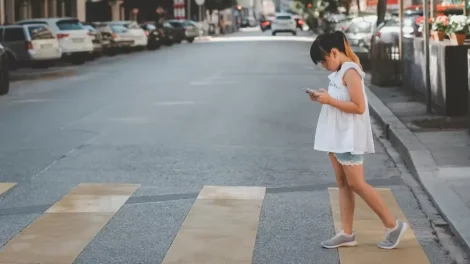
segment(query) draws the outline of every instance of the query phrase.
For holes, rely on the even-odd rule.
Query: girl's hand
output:
[[[315,97],[317,102],[321,103],[322,104],[329,104],[331,100],[331,97],[325,89],[320,89],[320,93],[317,93]]]
[[[316,102],[317,101],[317,97],[315,93],[312,93],[310,92],[308,93],[311,100],[312,101]]]

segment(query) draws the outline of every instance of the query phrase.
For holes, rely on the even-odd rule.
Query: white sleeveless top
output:
[[[336,108],[326,104],[322,105],[321,111],[318,120],[315,136],[314,149],[320,151],[339,153],[351,152],[353,154],[360,154],[375,153],[374,144],[370,120],[368,102],[364,87],[364,80],[362,84],[365,100],[365,111],[362,115],[358,114],[352,114],[344,112]],[[339,100],[350,101],[351,99],[347,88],[343,83],[343,77],[346,71],[352,68],[356,70],[363,80],[365,75],[361,68],[356,64],[352,62],[347,62],[342,65],[340,70],[329,75],[330,81],[328,91],[331,97]]]

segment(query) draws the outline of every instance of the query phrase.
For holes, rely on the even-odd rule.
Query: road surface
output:
[[[329,191],[334,195],[335,180],[326,155],[313,150],[314,131],[320,107],[309,100],[302,87],[322,88],[327,86],[327,72],[313,65],[309,57],[309,33],[271,37],[269,32],[239,32],[228,37],[247,37],[246,41],[203,41],[113,57],[76,67],[75,75],[62,78],[13,83],[11,94],[0,98],[0,179],[6,191],[0,198],[0,263],[67,263],[94,264],[173,263],[191,263],[320,264],[339,263],[340,253],[336,250],[324,250],[319,245],[320,241],[334,235],[334,201],[330,199]],[[374,186],[383,187],[384,196],[392,193],[398,203],[395,213],[403,213],[412,228],[402,248],[394,251],[376,251],[369,243],[370,257],[379,263],[397,263],[406,252],[424,252],[430,263],[440,264],[453,263],[454,255],[449,254],[436,235],[447,236],[435,232],[411,188],[407,184],[409,174],[403,174],[380,141],[376,139],[376,154],[367,156],[365,164],[366,177]],[[369,220],[358,220],[356,230],[374,239],[381,239],[383,234],[378,221],[370,212],[361,211]],[[360,262],[352,251],[344,251],[340,263],[371,263],[365,254]],[[426,263],[419,259],[414,264]]]

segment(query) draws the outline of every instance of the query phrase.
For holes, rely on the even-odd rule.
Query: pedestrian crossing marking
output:
[[[255,245],[259,219],[266,190],[266,187],[238,187],[216,186],[204,186],[175,238],[164,259],[162,264],[191,263],[217,264],[224,263],[241,263],[251,264]]]
[[[16,185],[16,183],[0,183],[0,195],[6,192],[10,189]]]
[[[356,232],[356,238],[359,244],[355,247],[349,247],[339,248],[340,264],[382,264],[401,263],[428,264],[430,263],[410,227],[404,235],[399,246],[393,250],[385,250],[377,247],[377,243],[384,239],[385,230],[381,221],[360,197],[356,195],[356,205],[354,219],[354,229]],[[392,214],[400,220],[407,222],[406,217],[402,211],[390,189],[386,188],[377,188],[387,207],[391,210]],[[337,188],[328,188],[335,229],[339,230],[341,227],[340,211]]]
[[[0,263],[35,263],[39,264],[52,263],[71,264],[86,246],[107,223],[127,200],[140,186],[135,184],[79,184],[47,211],[7,243],[0,251]]]

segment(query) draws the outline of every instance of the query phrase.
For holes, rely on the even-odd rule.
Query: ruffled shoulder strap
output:
[[[344,63],[343,63],[339,72],[338,73],[338,77],[342,77],[340,78],[342,79],[347,70],[351,69],[352,68],[356,70],[358,72],[362,79],[365,77],[365,74],[362,69],[359,65],[353,62],[346,62]]]

